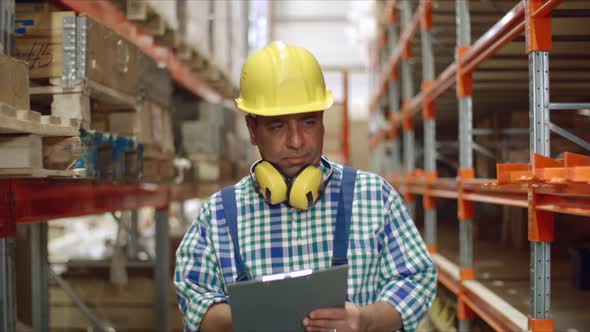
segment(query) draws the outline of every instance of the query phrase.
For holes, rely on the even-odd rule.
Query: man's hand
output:
[[[312,311],[302,322],[306,332],[331,332],[336,331],[340,332],[357,331],[365,331],[366,328],[362,320],[361,309],[359,306],[351,302],[345,302],[345,308],[323,308]]]
[[[389,303],[382,301],[363,306],[359,306],[351,302],[345,302],[345,308],[326,308],[314,310],[302,321],[305,331],[312,332],[339,332],[358,331],[362,332],[375,331],[393,331],[402,328],[402,322],[400,313]]]

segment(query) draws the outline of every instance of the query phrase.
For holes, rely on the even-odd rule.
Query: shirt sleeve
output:
[[[212,304],[220,302],[227,302],[227,295],[224,290],[222,275],[211,239],[211,221],[210,204],[206,203],[182,240],[176,253],[175,274],[174,280],[179,306],[183,314],[184,326],[184,331],[198,331],[202,319],[205,313]]]
[[[424,243],[417,230],[412,220],[407,213],[405,205],[398,193],[389,186],[389,197],[385,203],[385,213],[383,242],[384,247],[381,253],[379,269],[380,279],[380,293],[377,300],[389,302],[401,314],[404,331],[415,331],[434,299],[436,292],[437,272]]]

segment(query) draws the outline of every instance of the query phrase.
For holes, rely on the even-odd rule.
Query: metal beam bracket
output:
[[[469,179],[475,178],[475,172],[473,168],[460,168],[458,174],[459,180],[458,203],[458,217],[460,221],[468,221],[474,219],[474,203],[465,199],[464,196],[464,190],[463,181]]]
[[[433,14],[432,1],[430,0],[422,0],[421,3],[421,28],[424,30],[430,30],[433,26]]]
[[[552,319],[536,319],[529,316],[528,319],[528,331],[554,331],[554,320]]]
[[[410,112],[407,111],[408,108],[411,102],[410,100],[404,100],[403,103],[401,117],[402,115],[402,120],[403,130],[407,132],[409,131],[413,131],[414,129],[414,125],[413,118]]]
[[[423,101],[423,119],[435,119],[436,115],[436,111],[434,102],[432,98],[428,95],[428,90],[431,89],[432,85],[433,85],[433,81],[424,80],[422,86],[422,90],[424,98]]]
[[[463,59],[470,48],[469,46],[458,46],[456,49],[457,62],[458,66],[456,74],[457,86],[457,97],[467,97],[472,96],[473,92],[473,81],[471,72],[465,72],[464,68],[465,66]]]
[[[527,0],[525,3],[525,26],[526,48],[527,54],[536,51],[550,51],[552,47],[551,20],[551,16],[536,16],[534,15],[537,10],[542,7],[545,1],[543,0]]]
[[[528,239],[532,242],[553,242],[554,238],[554,212],[539,210],[535,207],[537,206],[538,194],[535,194],[533,189],[531,188],[528,193],[529,211],[529,216]]]

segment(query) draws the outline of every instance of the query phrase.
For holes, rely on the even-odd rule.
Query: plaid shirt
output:
[[[383,178],[368,172],[358,171],[356,180],[348,252],[349,267],[348,280],[348,296],[353,303],[364,305],[380,301],[387,301],[401,313],[404,329],[408,331],[414,330],[431,304],[436,292],[436,270],[422,240],[399,195]],[[308,211],[298,211],[283,204],[272,206],[267,205],[255,190],[250,177],[245,177],[235,185],[237,206],[240,249],[246,268],[253,278],[269,274],[307,269],[319,270],[331,268],[333,240],[342,172],[342,166],[332,163],[334,172],[321,199]],[[236,274],[233,246],[223,212],[220,191],[209,198],[185,236],[177,252],[175,279],[178,301],[183,314],[186,331],[197,331],[207,309],[214,303],[228,301],[226,284],[235,282]]]

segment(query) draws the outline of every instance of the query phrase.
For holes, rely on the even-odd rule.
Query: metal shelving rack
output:
[[[0,181],[0,257],[0,282],[2,289],[0,296],[0,326],[4,332],[15,331],[15,254],[14,249],[17,224],[31,224],[33,237],[32,264],[33,271],[32,290],[34,300],[33,317],[35,331],[45,331],[49,330],[48,319],[48,283],[47,239],[43,230],[46,226],[46,220],[95,214],[115,211],[134,210],[147,206],[156,208],[156,255],[154,263],[156,311],[159,319],[158,331],[167,331],[167,286],[171,282],[169,272],[168,209],[171,202],[186,200],[198,196],[198,186],[194,184],[157,185],[144,183],[132,184],[101,182],[85,180],[33,179],[5,179]]]
[[[575,141],[579,145],[588,148],[588,143],[568,132],[560,132],[549,120],[549,109],[569,109],[590,106],[586,103],[566,104],[550,103],[548,86],[549,82],[548,55],[552,45],[551,12],[563,1],[559,0],[524,0],[519,2],[473,44],[471,40],[469,1],[456,0],[455,7],[457,37],[454,61],[435,78],[432,38],[433,6],[431,0],[421,0],[412,16],[410,0],[390,0],[385,2],[385,15],[388,21],[380,32],[373,88],[376,92],[370,106],[372,114],[385,111],[388,118],[388,128],[373,134],[370,140],[371,149],[387,142],[395,147],[390,162],[394,164],[395,173],[386,175],[408,202],[411,213],[415,216],[414,195],[422,195],[425,220],[425,241],[439,269],[439,282],[457,295],[457,314],[459,331],[469,331],[476,314],[496,330],[519,330],[546,331],[555,330],[550,311],[550,250],[554,235],[554,213],[560,213],[590,216],[590,157],[566,153],[563,161],[549,159],[549,136],[551,130]],[[473,163],[473,122],[472,106],[473,84],[472,72],[482,63],[524,32],[529,66],[530,164],[497,164],[497,179],[476,179]],[[477,281],[473,267],[473,223],[475,202],[523,207],[528,209],[530,253],[530,310],[528,318]],[[436,113],[433,102],[454,85],[457,93],[459,125],[459,166],[457,178],[437,178],[436,161]],[[456,265],[438,253],[436,234],[436,198],[456,199],[458,203],[459,237],[459,264]],[[414,95],[410,65],[412,40],[419,31],[421,36],[422,90]],[[423,114],[424,134],[424,172],[415,168],[414,116],[419,112]],[[400,168],[400,136],[397,129],[402,126],[405,168]],[[398,72],[401,68],[401,82]]]
[[[0,179],[0,331],[12,332],[16,330],[16,299],[15,254],[16,224],[32,224],[32,248],[31,259],[33,274],[32,287],[33,299],[33,319],[35,331],[49,331],[48,278],[51,272],[48,265],[47,254],[46,220],[125,210],[133,211],[145,206],[156,207],[156,255],[154,263],[156,312],[158,316],[158,331],[166,331],[168,326],[167,309],[167,287],[171,281],[169,273],[168,209],[171,202],[187,200],[199,196],[201,190],[210,191],[209,186],[192,183],[182,184],[116,183],[104,181],[61,179]],[[80,1],[62,0],[63,4],[79,12],[84,12],[137,45],[147,54],[167,65],[174,80],[211,103],[221,103],[230,108],[235,107],[187,65],[179,60],[170,49],[157,43],[138,26],[128,20],[110,1]],[[9,36],[14,29],[14,1],[2,1],[1,9],[8,8],[7,16],[0,21],[3,37]],[[11,43],[3,39],[4,53],[11,54]]]

